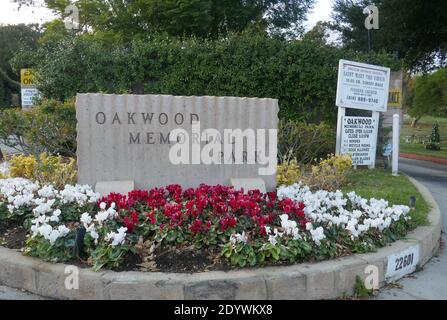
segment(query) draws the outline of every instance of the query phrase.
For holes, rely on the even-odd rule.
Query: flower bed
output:
[[[355,253],[372,251],[405,235],[413,226],[410,217],[410,208],[403,206],[389,206],[385,200],[363,199],[352,192],[345,197],[341,192],[310,191],[308,187],[299,184],[279,188],[277,193],[261,193],[255,190],[245,194],[230,187],[202,185],[195,189],[184,189],[176,185],[153,189],[148,191],[136,190],[126,195],[112,194],[102,199],[87,186],[66,186],[60,191],[51,186],[41,186],[28,180],[17,178],[0,180],[0,223],[9,229],[23,226],[27,234],[24,247],[24,254],[41,258],[48,261],[78,263],[90,265],[96,270],[107,268],[122,270],[202,271],[206,270],[293,263],[305,261],[317,261]]]

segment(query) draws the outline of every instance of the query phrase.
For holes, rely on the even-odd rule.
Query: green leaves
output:
[[[216,41],[191,39],[181,40],[158,34],[153,34],[123,42],[112,39],[102,41],[100,35],[84,35],[76,37],[66,37],[58,43],[41,47],[36,54],[39,73],[39,88],[46,97],[62,100],[72,97],[78,92],[131,93],[147,93],[156,94],[266,97],[279,99],[281,118],[297,120],[305,122],[325,122],[329,124],[335,123],[336,115],[335,100],[338,60],[342,58],[364,61],[372,57],[377,62],[382,65],[388,65],[390,60],[388,55],[365,55],[313,43],[309,41],[287,41],[256,33],[247,32]]]
[[[93,251],[91,255],[93,262],[93,268],[92,266],[93,271],[98,271],[103,268],[107,267],[108,268],[114,268],[119,267],[122,262],[124,257],[123,257],[126,252],[130,251],[130,249],[127,245],[123,245],[114,247],[109,244],[104,244],[99,246]]]
[[[69,262],[76,258],[73,251],[75,240],[75,232],[71,232],[64,237],[57,239],[55,243],[51,244],[50,242],[39,235],[30,237],[26,239],[25,246],[24,254],[34,257],[38,257],[44,260],[54,262]]]
[[[268,262],[273,264],[277,264],[284,262],[294,263],[302,260],[309,256],[313,248],[309,243],[299,240],[291,240],[284,244],[273,244],[259,239],[257,242],[244,244],[238,244],[234,245],[230,243],[225,244],[222,248],[221,252],[221,256],[227,259],[230,264],[234,266],[241,267],[262,265]]]
[[[234,245],[228,243],[223,246],[221,253],[221,257],[222,256],[229,260],[230,264],[234,266],[240,267],[242,268],[248,266],[253,266],[257,265],[259,261],[255,252],[254,248],[249,245],[240,244]]]

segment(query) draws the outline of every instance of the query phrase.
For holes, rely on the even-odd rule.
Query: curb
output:
[[[447,159],[430,156],[426,156],[415,154],[401,153],[398,155],[402,158],[410,159],[415,160],[430,162],[436,163],[438,164],[447,165]]]
[[[271,300],[286,299],[333,299],[354,293],[356,277],[366,278],[365,269],[368,265],[375,265],[379,270],[379,286],[385,285],[385,277],[389,255],[401,252],[417,244],[420,250],[419,268],[423,267],[438,250],[441,232],[441,214],[438,206],[428,189],[414,179],[409,178],[432,208],[428,216],[430,225],[419,227],[407,235],[406,239],[394,243],[373,253],[352,255],[347,257],[312,264],[308,263],[290,266],[262,268],[224,272],[216,271],[192,274],[125,272],[120,273],[111,271],[94,272],[88,269],[80,269],[79,274],[79,290],[65,290],[65,283],[73,273],[73,269],[66,269],[67,265],[46,263],[38,259],[23,256],[20,252],[0,247],[0,285],[23,289],[35,294],[56,299],[103,300],[137,300],[182,299],[190,300],[203,299]]]

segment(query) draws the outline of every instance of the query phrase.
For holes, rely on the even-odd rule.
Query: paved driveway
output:
[[[439,255],[435,257],[426,265],[422,271],[403,279],[398,282],[403,288],[383,289],[378,295],[377,299],[399,299],[447,299],[447,253],[443,246],[445,242],[445,234]],[[406,173],[425,185],[430,190],[439,206],[443,217],[443,231],[446,232],[447,228],[447,166],[424,161],[405,159],[401,158],[400,163],[400,170]]]

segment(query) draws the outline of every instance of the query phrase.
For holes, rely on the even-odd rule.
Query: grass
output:
[[[426,150],[424,145],[420,144],[413,144],[401,143],[400,146],[400,151],[403,153],[415,154],[439,158],[447,159],[447,144],[445,143],[441,146],[441,150],[439,151],[430,150]]]
[[[435,157],[447,159],[447,118],[424,117],[419,120],[417,124],[416,128],[412,128],[411,125],[412,119],[408,116],[404,116],[404,124],[401,133],[401,140],[400,151],[403,153],[409,153],[421,155],[425,155]],[[420,139],[424,140],[428,140],[427,136],[431,135],[432,125],[437,122],[439,123],[439,129],[442,143],[441,144],[441,151],[426,150],[424,144],[406,143],[404,142],[406,137],[414,135]]]
[[[353,170],[353,172],[348,175],[346,184],[341,190],[346,193],[354,191],[359,195],[366,198],[386,199],[392,205],[408,205],[410,196],[416,196],[416,208],[411,212],[411,216],[416,225],[425,225],[428,223],[427,216],[430,208],[416,188],[410,181],[406,175],[402,174],[396,177],[392,176],[390,171],[380,169],[368,170]]]

